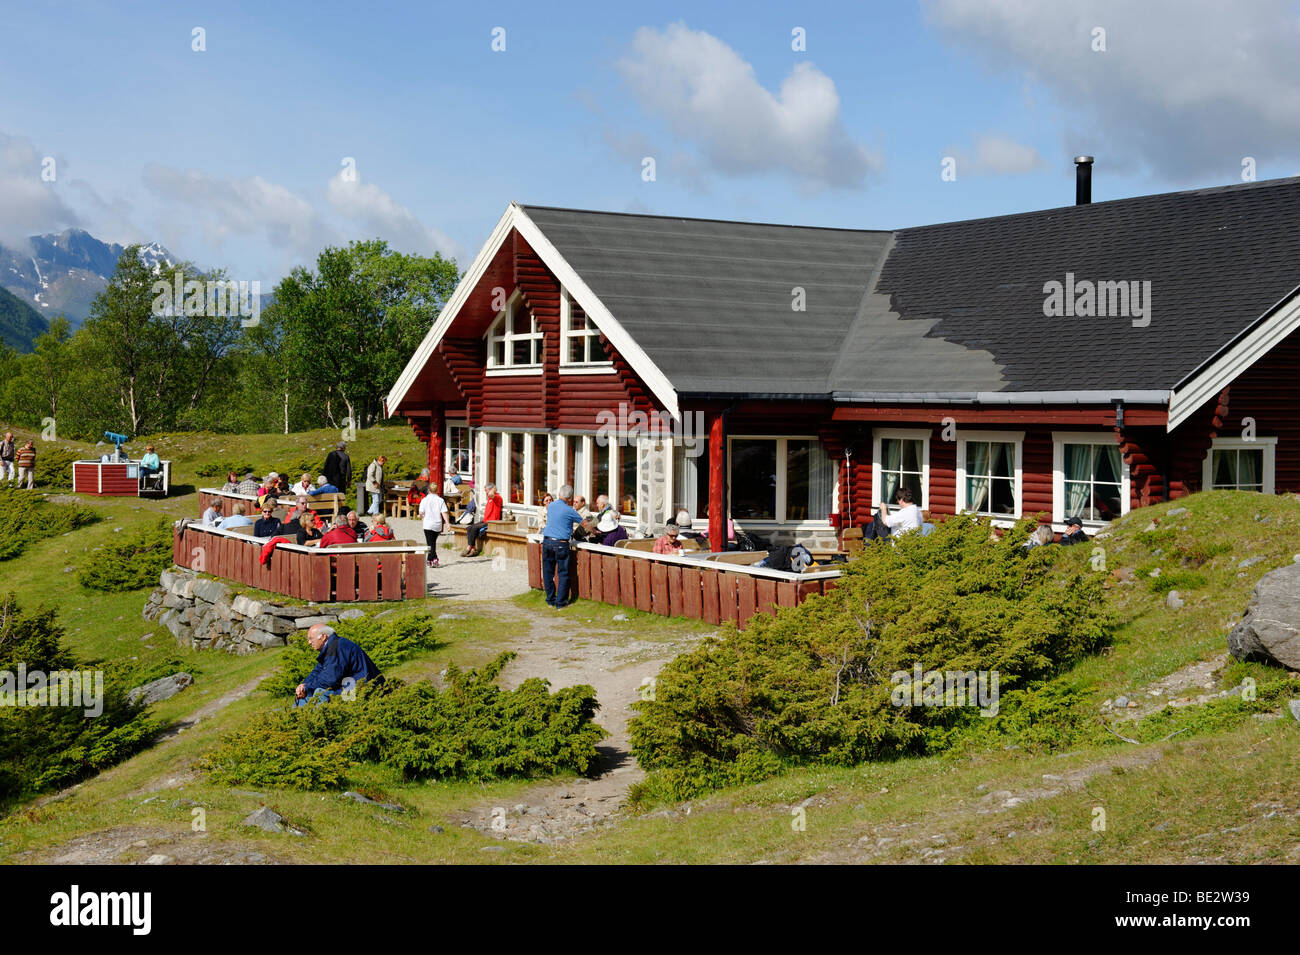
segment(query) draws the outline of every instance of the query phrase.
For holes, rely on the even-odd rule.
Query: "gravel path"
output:
[[[528,588],[526,562],[492,555],[490,547],[486,549],[483,556],[475,558],[461,558],[455,536],[448,531],[438,539],[439,566],[426,570],[426,584],[429,595],[448,599],[485,600],[504,598],[527,592]],[[389,524],[399,539],[424,540],[420,520],[390,517]]]

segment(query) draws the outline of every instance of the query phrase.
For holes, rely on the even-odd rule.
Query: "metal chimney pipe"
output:
[[[1074,157],[1074,162],[1076,166],[1076,205],[1091,204],[1091,168],[1095,158],[1091,156],[1082,155]]]

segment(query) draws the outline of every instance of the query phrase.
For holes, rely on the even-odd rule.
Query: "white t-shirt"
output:
[[[443,516],[448,507],[442,497],[431,491],[428,495],[423,498],[419,506],[419,512],[421,516],[423,529],[441,532],[443,528]]]
[[[885,520],[892,532],[902,533],[920,527],[922,522],[922,515],[919,507],[913,503],[904,506],[900,509],[886,515]]]

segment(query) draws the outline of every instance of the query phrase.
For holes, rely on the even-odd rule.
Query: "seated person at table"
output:
[[[412,482],[407,494],[407,504],[414,508],[418,508],[419,504],[429,492],[429,468],[423,468],[420,473],[419,477]]]
[[[148,486],[161,487],[161,480],[155,480],[161,472],[162,465],[159,457],[156,452],[154,444],[148,444],[145,452],[140,461],[140,471]]]
[[[222,529],[234,529],[240,527],[251,526],[254,522],[245,515],[245,506],[241,501],[233,506],[231,515],[222,520],[217,526]]]
[[[575,495],[573,503],[574,509],[580,513],[584,518],[591,514],[591,512],[587,504],[585,497],[581,495]]]
[[[365,522],[361,521],[356,511],[349,511],[346,516],[346,521],[347,525],[353,532],[357,540],[364,540],[369,530],[368,526]]]
[[[300,545],[304,545],[309,541],[316,541],[322,539],[322,533],[317,527],[317,518],[315,514],[309,511],[300,516],[296,526],[292,527],[285,525],[281,527],[281,533],[287,536],[292,532],[295,538],[295,542]]]
[[[236,493],[252,497],[256,497],[259,491],[260,485],[251,470],[238,485],[236,489]]]
[[[202,522],[204,527],[214,527],[218,526],[223,518],[224,502],[219,498],[212,501],[210,505],[204,512],[202,516]]]
[[[394,534],[392,530],[388,525],[386,516],[380,515],[376,519],[374,524],[364,536],[364,542],[369,543],[373,542],[380,543],[394,540]]]
[[[264,501],[261,511],[262,517],[254,523],[254,535],[260,538],[272,536],[279,533],[281,528],[281,522],[274,515],[275,506],[273,501]]]
[[[485,504],[481,521],[468,525],[466,531],[467,547],[461,556],[467,557],[476,556],[483,550],[485,534],[488,528],[488,522],[501,519],[503,500],[501,496],[497,491],[495,484],[490,483],[485,486]]]
[[[312,479],[309,473],[303,473],[300,478],[299,482],[293,485],[289,488],[289,492],[296,496],[310,494],[313,487]]]
[[[881,508],[883,518],[890,528],[893,535],[920,528],[922,521],[921,509],[913,502],[913,494],[911,490],[900,486],[895,497],[897,508],[893,514],[889,513],[887,504],[882,501]]]
[[[665,527],[665,533],[656,539],[653,550],[655,554],[675,555],[680,553],[682,549],[682,542],[678,539],[679,531],[678,525],[673,522],[668,522]]]
[[[615,546],[619,540],[626,540],[629,536],[627,530],[621,526],[618,513],[612,509],[608,509],[600,518],[597,524],[597,530],[601,536],[600,544],[611,547]]]
[[[310,701],[318,703],[327,702],[329,698],[344,692],[367,680],[382,682],[383,678],[378,668],[362,648],[354,642],[337,634],[331,627],[317,623],[307,631],[307,643],[318,653],[317,664],[295,691],[295,706],[304,706]]]
[[[316,487],[315,487],[307,493],[314,496],[321,494],[336,494],[340,492],[337,487],[329,482],[325,475],[321,474],[318,478]]]
[[[321,538],[319,547],[324,548],[343,543],[356,543],[357,535],[348,525],[346,517],[341,514],[335,517],[333,525]]]
[[[236,493],[239,485],[239,477],[234,471],[228,472],[226,483],[222,486],[221,491],[228,493]]]
[[[602,536],[596,529],[596,519],[594,515],[587,514],[581,523],[574,528],[572,539],[576,542],[582,542],[599,543]]]
[[[443,491],[443,496],[448,499],[458,498],[461,490],[462,479],[458,473],[451,469],[449,469],[446,474]]]
[[[607,494],[598,494],[595,500],[595,505],[590,512],[594,514],[599,521],[607,512],[612,512],[613,508],[610,506]]]

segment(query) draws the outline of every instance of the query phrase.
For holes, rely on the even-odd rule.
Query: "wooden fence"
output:
[[[669,616],[683,616],[716,624],[730,621],[742,628],[755,613],[772,613],[779,607],[794,607],[812,594],[821,594],[837,587],[840,572],[792,573],[763,568],[586,544],[574,544],[578,597]],[[527,553],[529,586],[543,590],[541,542],[530,539]]]
[[[200,524],[179,522],[174,528],[173,560],[177,565],[274,593],[317,602],[386,601],[423,598],[426,594],[425,579],[427,548],[422,545],[365,545],[320,549],[314,546],[278,544],[265,565],[259,559],[266,541],[233,531],[204,527]]]

